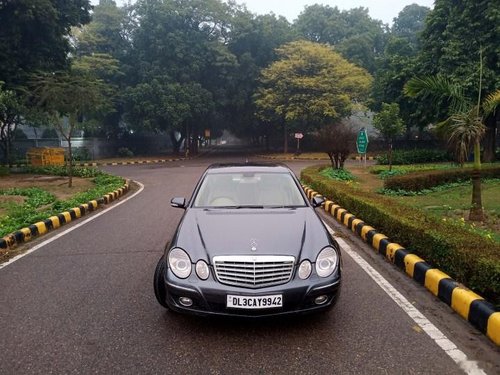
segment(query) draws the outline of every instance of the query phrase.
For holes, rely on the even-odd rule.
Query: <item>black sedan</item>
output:
[[[157,265],[154,277],[154,287],[156,298],[161,305],[174,311],[204,315],[267,316],[327,310],[333,306],[339,294],[341,282],[341,258],[339,246],[328,232],[314,209],[323,203],[323,199],[318,197],[308,200],[294,174],[284,165],[248,164],[214,165],[209,167],[199,181],[189,202],[182,198],[172,198],[171,205],[185,210],[174,236]]]

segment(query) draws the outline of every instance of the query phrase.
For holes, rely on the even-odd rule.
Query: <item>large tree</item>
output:
[[[405,92],[411,96],[420,96],[427,95],[434,99],[434,103],[443,104],[448,117],[437,125],[438,132],[446,138],[453,147],[458,160],[462,164],[466,160],[472,148],[474,156],[474,169],[472,177],[472,199],[469,220],[484,221],[484,214],[482,204],[481,182],[480,169],[481,171],[480,142],[486,131],[484,124],[485,120],[495,114],[500,106],[500,90],[493,91],[485,98],[482,94],[482,55],[478,71],[479,72],[478,89],[471,91],[464,85],[456,83],[445,77],[439,75],[435,76],[419,77],[412,78],[405,87]],[[477,92],[477,99],[471,96]]]
[[[420,45],[418,37],[424,28],[425,20],[430,9],[416,4],[412,4],[405,7],[394,20],[383,55],[377,59],[377,68],[374,78],[371,99],[370,108],[377,112],[381,110],[383,103],[398,103],[400,110],[400,114],[408,128],[415,127],[423,128],[428,124],[422,120],[422,109],[416,105],[414,100],[404,95],[403,88],[405,83],[416,74],[417,64],[417,57],[420,49]]]
[[[256,109],[252,97],[258,86],[258,80],[261,70],[271,64],[276,58],[276,48],[296,38],[291,25],[284,17],[277,17],[273,15],[254,15],[244,9],[236,11],[232,19],[231,33],[228,45],[229,50],[236,56],[238,64],[233,79],[234,83],[231,95],[231,102],[226,112],[230,120],[226,126],[238,136],[251,139],[256,143],[265,138],[267,147],[269,139],[273,132],[255,116]]]
[[[340,11],[337,7],[331,7],[327,5],[316,5],[306,6],[304,10],[299,16],[294,25],[300,35],[311,41],[321,43],[327,43],[336,47],[339,52],[348,60],[366,69],[371,73],[376,71],[375,59],[383,53],[385,42],[385,36],[386,28],[381,21],[375,20],[370,17],[368,13],[368,9],[363,7]]]
[[[14,0],[16,1],[0,1],[0,81],[4,81],[7,88],[11,89],[20,86],[25,85],[32,73],[37,70],[50,71],[64,68],[67,64],[70,49],[69,36],[71,27],[87,23],[90,19],[89,12],[91,8],[90,0]]]
[[[0,147],[3,153],[4,160],[10,165],[12,162],[12,142],[15,136],[17,128],[23,121],[23,117],[26,113],[26,108],[24,105],[24,99],[12,90],[3,89],[3,83],[0,81]]]
[[[125,72],[129,86],[125,92],[126,115],[130,126],[141,129],[164,131],[181,131],[183,138],[191,134],[194,138],[206,128],[222,118],[230,101],[234,86],[233,73],[237,66],[237,60],[227,47],[231,6],[218,0],[196,1],[177,0],[149,1],[137,1],[133,11],[138,25],[132,31],[133,47],[127,57]],[[147,97],[154,99],[147,102],[141,92],[147,93]],[[194,105],[197,109],[190,115],[186,115]]]
[[[279,59],[262,71],[261,84],[255,96],[255,101],[261,117],[269,121],[277,122],[282,126],[284,137],[284,152],[288,151],[287,140],[289,130],[295,129],[303,131],[316,128],[329,122],[334,122],[350,115],[357,104],[365,101],[370,87],[371,75],[364,69],[351,64],[329,46],[306,41],[297,41],[286,44],[277,50]]]
[[[96,115],[100,113],[105,113],[112,110],[111,95],[108,85],[98,78],[91,72],[76,68],[52,73],[44,73],[33,76],[31,83],[33,100],[39,109],[47,114],[50,123],[68,143],[68,157],[67,161],[69,181],[67,186],[72,187],[73,166],[72,143],[73,133],[77,128],[82,127]]]
[[[432,76],[438,74],[463,87],[466,92],[470,93],[477,92],[477,84],[479,80],[479,70],[477,69],[478,51],[483,50],[483,67],[482,96],[492,92],[500,87],[500,66],[499,62],[500,50],[500,2],[496,0],[436,0],[434,8],[426,20],[426,26],[422,36],[422,53],[420,57],[420,63],[419,76]],[[497,123],[500,119],[500,115],[497,110],[496,115],[492,114],[486,118],[485,123],[487,127],[483,144],[484,150],[483,157],[485,161],[493,161],[495,157],[495,138]],[[428,118],[429,123],[446,114],[442,112]],[[424,109],[429,103],[422,103],[422,114]]]
[[[373,121],[374,126],[381,134],[388,146],[389,171],[392,171],[392,160],[393,144],[394,140],[404,132],[404,124],[399,114],[399,107],[397,103],[386,104],[388,103],[382,103],[382,107],[379,113],[375,114]]]

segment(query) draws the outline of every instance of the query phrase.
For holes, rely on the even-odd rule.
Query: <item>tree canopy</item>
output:
[[[90,21],[90,12],[91,6],[89,0],[18,0],[0,2],[0,52],[0,81],[4,81],[7,89],[26,84],[30,74],[37,70],[47,71],[61,69],[67,65],[70,49],[69,36],[71,27],[81,25]]]
[[[350,63],[329,46],[306,41],[295,41],[287,44],[277,49],[278,60],[262,71],[261,78],[261,84],[256,93],[255,100],[261,118],[268,121],[276,120],[284,125],[305,131],[310,128],[318,127],[328,122],[333,122],[350,115],[356,104],[364,102],[367,98],[371,82],[371,76],[367,71]]]

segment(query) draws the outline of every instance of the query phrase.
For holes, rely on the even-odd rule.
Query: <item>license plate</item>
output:
[[[257,296],[227,295],[227,308],[252,309],[256,309],[277,308],[283,306],[283,299],[281,294],[277,295]]]

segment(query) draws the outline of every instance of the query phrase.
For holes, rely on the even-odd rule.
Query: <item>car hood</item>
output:
[[[204,259],[211,263],[214,256],[223,255],[293,255],[297,260],[306,259],[314,261],[318,252],[324,247],[330,244],[330,237],[315,212],[309,207],[290,209],[189,209],[185,214],[172,244],[182,248],[189,253],[193,262],[199,259]]]

